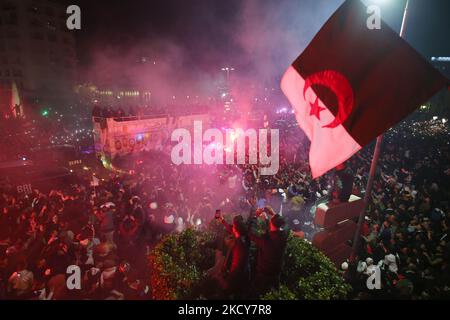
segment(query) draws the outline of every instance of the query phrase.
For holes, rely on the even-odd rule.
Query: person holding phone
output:
[[[246,225],[242,216],[238,215],[233,218],[233,223],[229,224],[223,217],[220,210],[216,210],[215,214],[215,218],[223,224],[228,234],[232,236],[225,241],[226,253],[221,268],[220,274],[217,279],[221,287],[226,295],[230,295],[236,298],[242,297],[242,296],[248,287],[250,277],[249,272],[249,242],[247,236],[248,231]]]

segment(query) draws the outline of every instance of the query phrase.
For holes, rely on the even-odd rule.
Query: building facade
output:
[[[448,78],[450,78],[450,57],[444,56],[434,57],[433,55],[430,60],[432,65],[437,69],[445,76]]]
[[[60,1],[42,0],[0,0],[0,88],[5,96],[15,84],[23,101],[27,101],[31,104],[41,104],[45,103],[54,104],[71,94],[77,76],[76,71],[77,61],[76,57],[74,31],[68,30],[66,26],[66,21],[68,16],[66,12],[67,6]],[[7,107],[3,101],[3,109]]]

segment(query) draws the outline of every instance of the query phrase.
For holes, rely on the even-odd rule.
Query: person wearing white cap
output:
[[[366,262],[362,261],[359,261],[357,267],[357,272],[360,273],[365,273],[366,271],[367,266]]]
[[[367,267],[365,273],[365,274],[369,276],[373,274],[375,271],[377,267],[373,264],[373,259],[370,257],[369,256],[366,260]]]
[[[396,258],[393,254],[389,254],[385,256],[384,263],[385,266],[388,266],[389,271],[394,272],[392,273],[397,273],[398,269],[397,262],[396,263]]]

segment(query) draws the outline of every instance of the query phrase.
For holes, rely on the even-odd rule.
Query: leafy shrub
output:
[[[164,237],[161,241],[152,251],[149,257],[150,275],[150,285],[152,292],[152,298],[160,300],[187,299],[195,299],[193,291],[195,287],[204,277],[204,273],[214,262],[214,251],[205,244],[212,240],[212,235],[208,233],[196,231],[192,229],[188,229],[183,232],[178,234],[171,234]]]
[[[272,299],[287,300],[292,299],[292,294],[298,299],[328,300],[335,299],[345,299],[352,288],[345,283],[335,266],[324,254],[307,242],[291,235],[288,240],[281,278],[281,283],[280,288],[273,289],[261,297],[263,299]]]
[[[150,263],[150,281],[153,299],[199,299],[202,295],[196,290],[204,279],[206,270],[214,264],[214,250],[205,244],[214,240],[214,233],[198,231],[188,229],[179,234],[172,234],[165,237],[152,251],[149,259]],[[345,299],[351,288],[342,278],[333,263],[317,249],[307,242],[291,235],[288,240],[282,273],[280,286],[262,295],[260,299],[272,300],[317,299],[325,300],[334,299]]]
[[[279,287],[272,290],[268,292],[262,296],[261,297],[262,300],[297,300],[296,294],[293,292],[286,286],[282,284]]]

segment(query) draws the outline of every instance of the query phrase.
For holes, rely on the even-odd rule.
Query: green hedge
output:
[[[197,231],[192,229],[188,229],[183,232],[178,234],[171,234],[163,238],[157,246],[152,251],[149,257],[150,275],[150,284],[153,299],[163,300],[184,299],[195,299],[193,291],[194,287],[204,278],[204,273],[214,262],[214,251],[204,244],[212,240],[211,234]]]
[[[205,245],[213,239],[212,233],[196,231],[188,229],[181,233],[168,235],[152,250],[149,260],[150,264],[150,282],[153,299],[198,299],[202,297],[201,293],[195,292],[198,285],[205,277],[205,271],[214,264],[214,250]],[[281,286],[263,295],[260,299],[281,300],[308,299],[345,299],[351,288],[345,284],[333,263],[318,250],[307,242],[291,235],[288,240],[283,270],[281,276]]]
[[[261,297],[263,299],[275,299],[284,300],[297,299],[318,300],[345,299],[352,288],[345,283],[335,266],[324,254],[307,242],[291,235],[288,240],[284,264],[281,276],[281,284],[280,288],[274,289]]]

